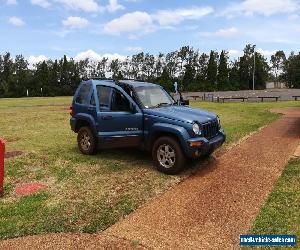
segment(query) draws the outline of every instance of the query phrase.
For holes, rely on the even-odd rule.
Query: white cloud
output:
[[[141,52],[143,51],[143,48],[141,47],[135,46],[137,47],[130,46],[125,48],[126,51],[134,53]]]
[[[35,5],[39,6],[43,8],[47,8],[51,6],[51,3],[47,0],[31,0],[31,2],[34,6]]]
[[[103,10],[103,8],[94,0],[56,0],[54,1],[61,3],[66,7],[70,9],[83,11],[88,12],[98,12]]]
[[[227,16],[229,17],[233,17],[239,15],[248,15],[259,14],[267,16],[280,13],[291,13],[296,11],[299,10],[299,4],[297,0],[284,0],[286,1],[278,0],[244,0],[246,1],[234,3],[232,4],[224,10],[222,14]]]
[[[257,52],[268,58],[275,54],[277,50],[265,50],[261,48],[257,48],[259,49],[256,49],[256,53]],[[228,52],[228,53],[231,58],[235,58],[240,57],[243,55],[243,51],[232,49],[231,48]]]
[[[297,14],[293,14],[288,16],[288,20],[295,20],[299,18],[299,15]]]
[[[62,21],[63,25],[70,28],[78,28],[78,29],[87,27],[89,25],[89,21],[87,19],[79,17],[71,16],[66,19]]]
[[[242,51],[237,50],[233,49],[230,49],[228,52],[229,56],[234,58],[242,56]]]
[[[267,57],[269,57],[274,54],[275,54],[277,50],[271,50],[273,51],[267,50],[265,50],[260,48],[256,50],[257,52]]]
[[[233,27],[226,29],[222,29],[218,30],[215,34],[215,36],[220,37],[231,37],[237,35],[239,32],[237,28]]]
[[[107,6],[107,10],[110,12],[116,12],[116,11],[125,9],[126,8],[122,5],[118,3],[118,0],[109,0],[109,4]]]
[[[161,10],[156,12],[152,14],[146,12],[138,11],[128,13],[105,24],[103,29],[104,33],[112,35],[119,35],[123,33],[128,33],[128,39],[137,39],[143,35],[153,32],[159,29],[173,28],[172,24],[173,25],[178,24],[186,20],[197,20],[204,16],[208,15],[214,11],[212,7],[192,7],[190,8],[185,8],[170,10]]]
[[[20,27],[25,25],[25,23],[21,18],[17,17],[10,17],[8,20],[9,23],[15,26]]]
[[[152,19],[150,15],[146,12],[135,11],[137,12],[128,13],[118,18],[114,19],[106,24],[104,26],[104,32],[111,35],[119,35],[122,33],[128,33],[140,31],[144,33],[149,31],[152,25]]]
[[[112,54],[108,53],[104,54],[99,54],[91,49],[86,51],[78,53],[74,58],[75,61],[78,61],[88,59],[91,61],[97,62],[101,61],[104,57],[108,58],[109,60],[113,60],[117,59],[121,60],[121,61],[126,59],[126,56],[123,56],[117,53]]]
[[[160,25],[166,26],[169,25],[173,25],[181,23],[182,21],[189,20],[197,20],[214,12],[213,8],[211,7],[192,7],[188,8],[183,8],[171,10],[161,10],[157,12],[157,13],[153,15],[154,19],[158,21]]]
[[[228,38],[233,37],[239,34],[239,30],[237,28],[233,27],[226,29],[220,29],[215,32],[201,32],[200,35],[204,37],[211,37]]]
[[[18,4],[17,0],[8,0],[6,1],[7,5],[17,5]]]
[[[30,56],[29,56],[27,60],[29,64],[29,68],[32,69],[34,69],[36,64],[40,63],[41,62],[46,61],[49,59],[46,56],[42,55],[36,56],[32,55]]]

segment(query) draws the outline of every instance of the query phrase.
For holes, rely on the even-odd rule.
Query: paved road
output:
[[[216,159],[211,160],[209,165],[194,175],[130,215],[122,221],[116,224],[102,233],[93,235],[81,234],[55,234],[40,236],[34,236],[0,242],[0,249],[147,249],[239,249],[239,235],[248,232],[274,184],[296,149],[300,141],[300,109],[290,108],[291,109],[274,110],[285,114],[282,118],[256,133],[242,143],[234,147]]]

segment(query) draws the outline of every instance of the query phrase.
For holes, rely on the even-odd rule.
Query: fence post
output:
[[[6,142],[2,139],[0,137],[0,196],[1,198],[4,194],[4,165],[5,149],[5,144]]]

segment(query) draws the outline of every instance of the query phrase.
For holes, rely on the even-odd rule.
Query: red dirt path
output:
[[[24,183],[19,185],[18,185],[15,190],[15,193],[18,195],[23,196],[27,196],[37,192],[46,188],[47,188],[47,186],[43,184],[39,183]]]
[[[248,232],[266,198],[272,189],[273,185],[292,156],[300,141],[300,109],[293,108],[287,109],[273,110],[285,114],[282,118],[256,133],[244,142],[236,146],[213,161],[205,168],[156,199],[150,202],[104,232],[92,235],[82,234],[54,234],[13,239],[0,242],[0,249],[147,249],[239,249],[239,235]]]

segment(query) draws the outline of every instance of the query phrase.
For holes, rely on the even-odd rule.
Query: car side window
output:
[[[91,88],[91,85],[87,84],[83,84],[85,85],[82,85],[80,89],[76,99],[76,103],[81,104],[89,104],[89,99],[88,99]]]
[[[94,90],[91,96],[90,103],[91,106],[96,106],[96,104],[94,94]]]
[[[105,86],[97,86],[97,93],[100,105],[100,111],[107,112],[130,112],[130,103],[128,99],[120,92],[114,88]]]

